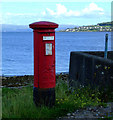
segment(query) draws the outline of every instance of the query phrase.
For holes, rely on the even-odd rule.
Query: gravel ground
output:
[[[76,111],[72,113],[68,113],[66,116],[57,118],[57,120],[72,120],[76,119],[77,120],[81,119],[86,120],[91,120],[95,119],[93,120],[100,118],[104,118],[108,119],[105,117],[112,117],[110,120],[113,120],[113,106],[113,102],[111,103],[107,103],[107,107],[100,106],[94,107],[89,107],[82,109],[76,110]]]

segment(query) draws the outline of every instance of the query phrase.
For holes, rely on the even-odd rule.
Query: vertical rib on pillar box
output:
[[[34,103],[38,106],[44,105],[52,107],[55,103],[55,81],[56,83],[55,76],[55,28],[59,27],[58,26],[58,24],[50,22],[44,21],[39,21],[41,22],[36,22],[29,25],[34,31],[33,30],[34,34],[34,82],[33,97]]]

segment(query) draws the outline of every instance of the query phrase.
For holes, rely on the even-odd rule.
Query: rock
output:
[[[73,116],[75,116],[75,113],[72,113]]]
[[[79,112],[79,110],[76,110],[76,112]]]
[[[74,116],[69,116],[72,118],[74,118]]]
[[[68,120],[73,120],[74,119],[79,120],[81,118],[86,119],[90,118],[93,119],[97,118],[95,119],[100,118],[101,119],[102,118],[106,118],[103,116],[109,117],[113,117],[112,113],[112,109],[110,108],[113,108],[113,103],[108,104],[110,103],[106,103],[109,105],[105,108],[101,106],[93,107],[89,107],[85,109],[76,110],[76,111],[72,113],[68,113],[67,116],[67,120],[70,119]],[[66,120],[66,116],[64,117],[62,117],[61,120]]]
[[[100,112],[97,113],[100,114]]]
[[[93,108],[88,108],[89,111],[93,110],[91,109]]]
[[[68,113],[67,116],[70,116],[71,114],[72,113]]]
[[[98,109],[95,111],[98,112]]]
[[[1,81],[2,80],[6,80],[8,78],[0,76]]]

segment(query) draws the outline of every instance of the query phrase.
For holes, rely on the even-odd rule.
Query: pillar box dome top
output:
[[[39,29],[42,28],[40,29],[48,28],[52,29],[50,28],[54,29],[58,27],[58,24],[52,22],[44,21],[39,21],[41,22],[36,22],[29,25],[30,27],[30,28],[35,29]]]

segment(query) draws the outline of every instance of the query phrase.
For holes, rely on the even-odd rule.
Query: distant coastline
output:
[[[87,25],[85,26],[71,25],[66,24],[68,25],[58,25],[60,26],[56,29],[54,30],[57,32],[110,32],[112,31],[112,27],[110,26],[112,26],[112,22],[108,22],[104,23],[99,23],[96,25]],[[0,24],[2,27],[2,28],[0,32],[33,32],[32,29],[30,29],[28,25],[18,25],[4,24]]]
[[[113,21],[111,22],[98,23],[97,25],[92,25],[82,26],[71,28],[63,29],[57,32],[111,32],[112,30],[112,26],[111,28]]]

